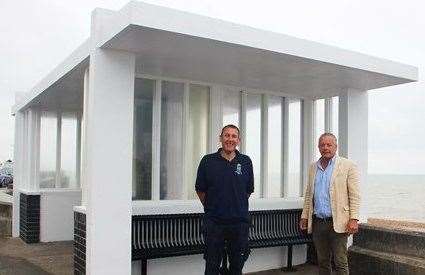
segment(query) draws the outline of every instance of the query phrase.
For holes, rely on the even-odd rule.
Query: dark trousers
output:
[[[316,249],[320,275],[328,275],[332,274],[331,257],[333,257],[335,267],[334,274],[341,275],[349,275],[347,255],[347,245],[348,233],[336,233],[333,228],[333,224],[332,219],[324,220],[313,218],[313,241]]]
[[[238,275],[242,274],[243,266],[249,255],[248,239],[249,231],[249,225],[246,223],[240,223],[227,225],[219,224],[209,219],[204,219],[204,231],[205,249],[204,258],[206,262],[205,275],[218,275],[220,271],[220,266],[223,258],[225,243],[227,247],[229,256],[229,273],[232,275]]]

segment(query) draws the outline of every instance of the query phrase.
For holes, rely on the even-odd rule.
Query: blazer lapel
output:
[[[330,184],[330,188],[332,188],[333,184],[334,184],[335,180],[340,168],[339,165],[340,167],[340,160],[338,156],[336,156],[335,161],[334,167],[331,178]]]
[[[312,197],[314,196],[315,183],[315,179],[317,170],[317,163],[315,162],[315,163],[311,165],[313,165],[312,170],[313,170],[311,175],[310,173],[310,180],[312,188],[312,192],[313,196]]]

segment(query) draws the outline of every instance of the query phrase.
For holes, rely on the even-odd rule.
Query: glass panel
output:
[[[337,138],[338,140],[339,124],[339,97],[337,96],[332,98],[332,132]]]
[[[235,125],[239,127],[240,117],[241,95],[242,94],[238,91],[234,91],[226,89],[224,89],[222,103],[223,101],[223,126],[230,124],[231,124]]]
[[[301,174],[301,100],[291,100],[288,105],[288,149],[287,153],[288,165],[288,183],[287,197],[296,197],[300,196]]]
[[[320,153],[318,149],[318,139],[320,135],[324,133],[325,129],[325,117],[324,110],[325,106],[325,101],[324,99],[320,99],[315,101],[315,138],[314,142],[315,154],[315,158],[316,160],[320,158]]]
[[[189,96],[189,121],[187,137],[188,138],[187,155],[186,153],[187,159],[186,164],[188,165],[187,169],[188,173],[188,180],[187,189],[188,199],[198,199],[194,188],[198,165],[201,159],[208,152],[208,139],[209,117],[209,94],[210,90],[209,87],[200,85],[190,85]]]
[[[252,94],[247,96],[246,117],[246,137],[243,137],[242,142],[245,142],[246,146],[246,151],[247,155],[251,158],[253,164],[254,178],[254,193],[250,196],[258,199],[261,195],[261,111],[262,99],[261,95],[256,95]]]
[[[183,131],[183,104],[184,84],[182,83],[163,81],[162,84],[161,109],[161,128],[160,169],[160,199],[183,199],[183,181],[182,183],[183,167],[182,162],[183,156],[182,145]]]
[[[57,124],[57,117],[56,113],[43,111],[41,112],[40,123],[40,165],[39,178],[40,188],[55,188],[56,166]]]
[[[136,79],[135,82],[134,119],[134,130],[133,175],[132,196],[133,200],[147,200],[151,199],[152,178],[152,123],[153,101],[153,96],[155,88],[155,81],[147,79]]]
[[[67,113],[62,113],[61,139],[61,164],[60,183],[60,187],[65,188],[78,188],[77,183],[76,173],[77,153],[77,118],[75,114]]]
[[[267,197],[281,197],[281,174],[282,160],[281,156],[282,150],[281,151],[282,141],[282,98],[275,96],[269,96],[268,105],[268,172],[268,192]]]

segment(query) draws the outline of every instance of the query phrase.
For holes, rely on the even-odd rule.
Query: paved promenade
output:
[[[18,238],[0,238],[0,275],[50,275],[54,274],[61,275],[69,275],[73,274],[73,261],[72,257],[73,249],[72,242],[61,242],[49,243],[27,244]],[[251,274],[260,275],[308,275],[316,274],[316,267],[309,265],[297,266],[297,272],[282,272],[279,270],[275,270],[253,273]]]

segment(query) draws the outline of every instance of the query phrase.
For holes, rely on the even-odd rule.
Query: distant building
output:
[[[339,154],[358,162],[364,183],[367,171],[368,125],[368,90],[417,81],[419,71],[414,67],[313,42],[180,11],[131,1],[119,11],[96,9],[92,15],[91,35],[87,40],[13,106],[16,130],[14,156],[16,162],[13,222],[13,236],[20,236],[27,242],[73,240],[75,214],[86,218],[85,267],[88,274],[124,274],[137,273],[139,262],[131,262],[131,218],[135,214],[201,212],[202,208],[195,195],[194,182],[197,165],[202,155],[216,150],[219,132],[224,123],[238,124],[243,132],[241,150],[252,157],[255,173],[255,191],[251,200],[252,209],[300,208],[308,164],[315,159],[317,136],[324,131],[334,132],[339,137]],[[200,274],[203,261],[200,255],[176,258],[171,261],[160,259],[150,262],[147,269],[152,274],[188,274]],[[284,248],[266,248],[253,251],[246,268],[246,272],[280,267],[286,254]],[[305,245],[294,249],[294,263],[303,263],[306,259]]]

